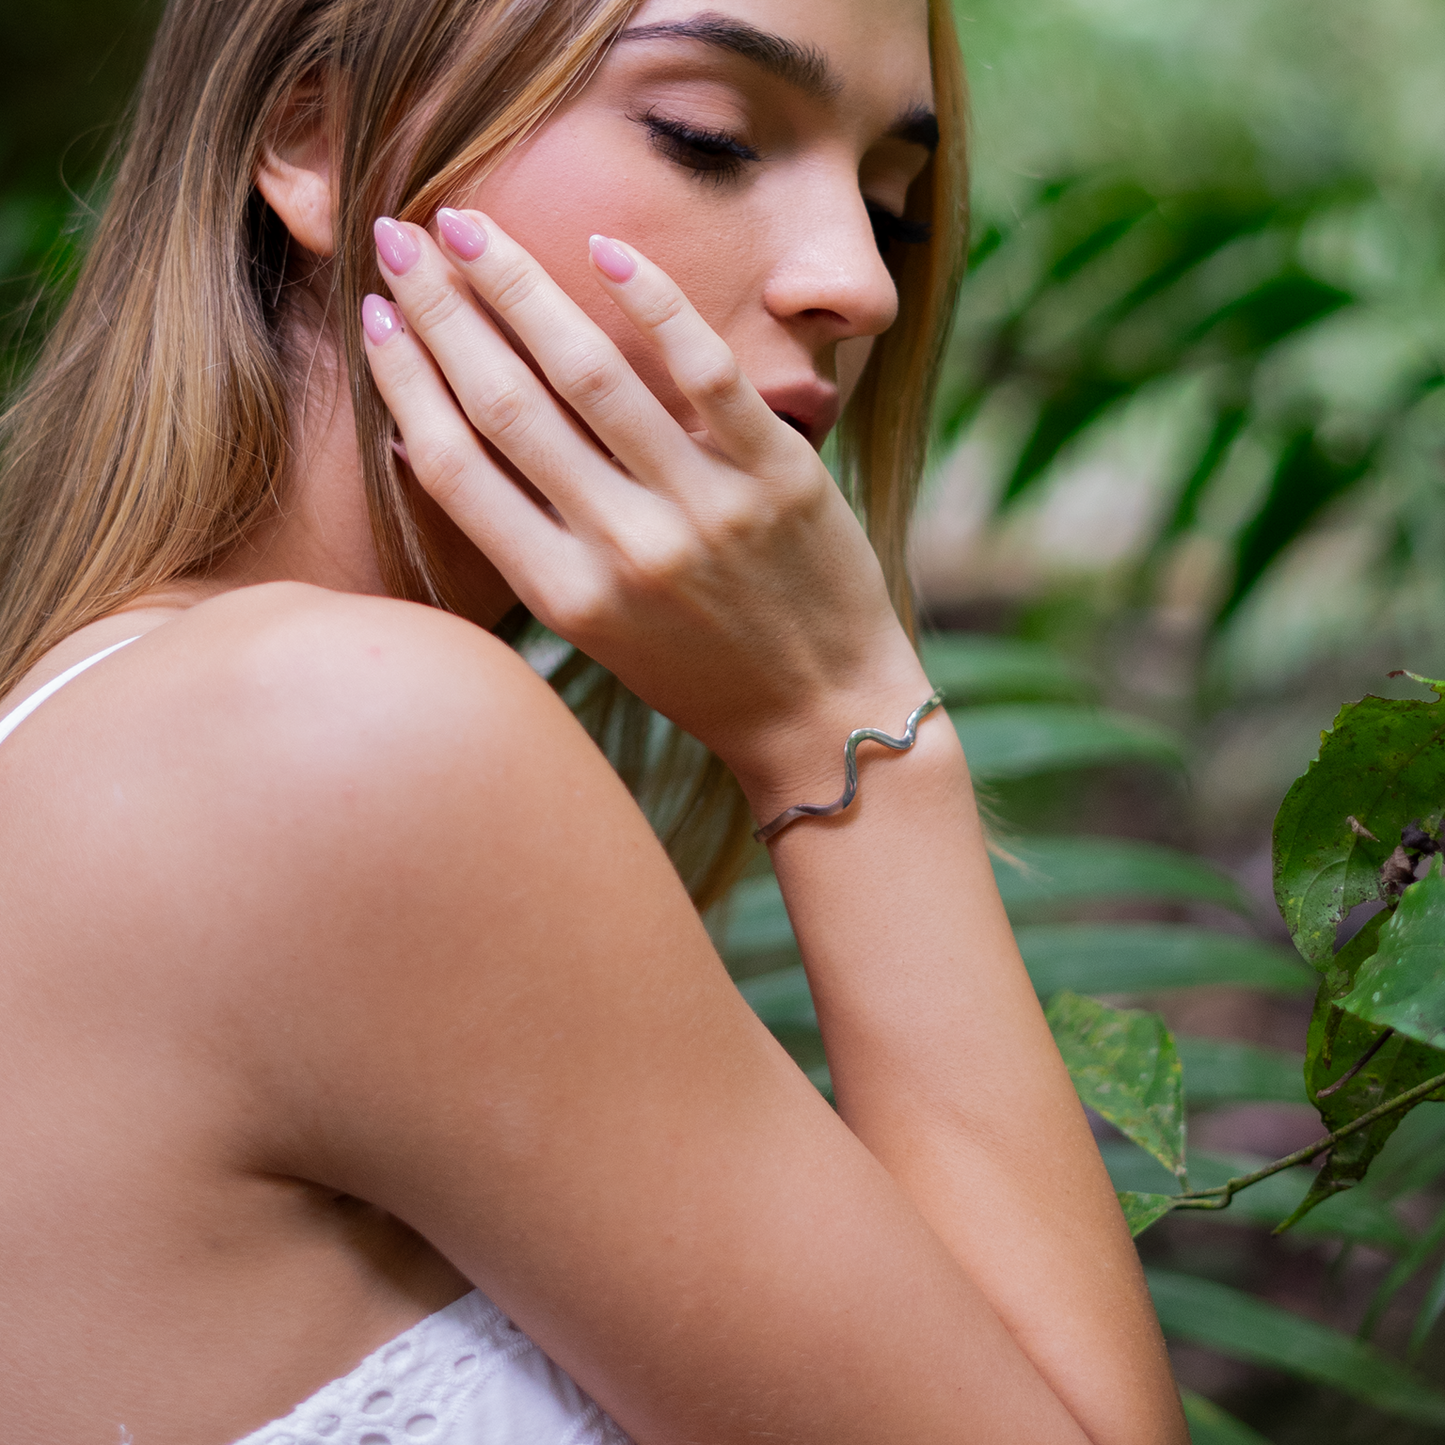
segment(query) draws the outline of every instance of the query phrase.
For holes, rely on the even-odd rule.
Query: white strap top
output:
[[[239,1440],[236,1445],[456,1445],[631,1445],[630,1438],[491,1302],[475,1290],[385,1344],[345,1377],[330,1383],[285,1417]]]
[[[0,721],[0,742],[43,703],[67,683],[93,665],[121,648],[138,639],[138,635],[112,645],[74,665],[40,688]]]
[[[475,1290],[386,1343],[345,1376],[330,1383],[281,1419],[252,1433],[235,1445],[458,1445],[633,1445],[628,1436],[491,1302]],[[46,684],[0,720],[0,742],[60,688],[93,665],[138,638],[132,637],[90,656]]]

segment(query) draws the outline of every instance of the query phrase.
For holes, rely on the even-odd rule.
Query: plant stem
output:
[[[1326,1097],[1336,1092],[1357,1075],[1394,1034],[1394,1028],[1386,1028],[1348,1071],[1332,1084],[1316,1091],[1316,1098]]]
[[[1445,1073],[1441,1073],[1369,1111],[1317,1141],[1251,1173],[1231,1179],[1222,1185],[1207,1189],[1186,1192],[1173,1197],[1174,1208],[1221,1209],[1227,1207],[1235,1193],[1283,1170],[1308,1161],[1347,1137],[1383,1117],[1424,1097],[1445,1085]]]

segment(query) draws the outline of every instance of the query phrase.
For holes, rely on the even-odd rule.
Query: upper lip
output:
[[[797,423],[815,449],[820,447],[837,421],[841,409],[837,386],[816,377],[759,388],[763,400],[772,411]]]

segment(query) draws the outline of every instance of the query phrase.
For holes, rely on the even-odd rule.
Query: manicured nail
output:
[[[421,252],[419,244],[411,234],[393,219],[381,216],[374,224],[374,235],[377,247],[384,262],[393,275],[402,276],[413,267],[420,258]]]
[[[362,321],[365,334],[374,345],[380,346],[402,331],[401,321],[394,307],[384,298],[375,294],[368,294],[362,302]]]
[[[627,282],[636,273],[637,263],[633,256],[616,241],[601,235],[592,235],[589,240],[589,249],[592,260],[607,277],[617,283]]]
[[[451,208],[441,208],[437,213],[438,230],[450,248],[463,260],[474,261],[485,252],[488,242],[487,234],[482,228],[463,214]]]

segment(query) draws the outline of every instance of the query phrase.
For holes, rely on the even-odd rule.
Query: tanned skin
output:
[[[770,846],[817,1003],[839,1107],[830,1109],[739,999],[663,851],[608,765],[545,683],[487,631],[518,599],[726,760],[759,818],[839,792],[842,739],[861,724],[896,730],[932,689],[889,604],[877,560],[815,453],[897,301],[864,201],[896,213],[928,154],[917,119],[932,103],[923,0],[711,0],[708,15],[812,49],[826,80],[697,33],[695,4],[650,0],[589,85],[459,207],[451,228],[382,228],[393,311],[371,302],[369,364],[399,428],[422,516],[468,609],[461,618],[384,596],[334,338],[297,318],[290,341],[310,357],[282,514],[215,573],[84,628],[44,658],[6,705],[112,641],[145,635],[62,690],[0,747],[0,1098],[0,1419],[16,1445],[222,1445],[276,1417],[475,1283],[644,1444],[1183,1445],[1186,1433],[1137,1260],[1083,1115],[1040,1013],[992,881],[964,757],[943,714],[928,718],[910,755],[863,754],[860,801],[835,821],[794,825]],[[332,249],[328,160],[319,127],[266,152],[256,184],[322,273]],[[754,154],[719,180],[679,129],[734,137]]]

